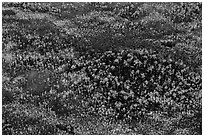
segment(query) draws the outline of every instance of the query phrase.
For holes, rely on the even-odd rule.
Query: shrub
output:
[[[52,113],[54,112],[50,112],[42,108],[34,106],[30,104],[24,104],[24,105],[17,103],[11,103],[13,104],[3,105],[2,111],[3,112],[2,116],[4,121],[3,126],[3,134],[5,135],[9,133],[13,135],[20,135],[18,134],[24,135],[28,135],[37,134],[42,135],[57,134],[57,129],[55,128],[55,124],[56,116]]]

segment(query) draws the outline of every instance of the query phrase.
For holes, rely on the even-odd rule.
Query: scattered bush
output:
[[[24,105],[18,103],[14,103],[12,104],[4,105],[2,109],[3,111],[2,117],[4,122],[2,123],[3,129],[3,134],[5,135],[9,134],[16,135],[26,135],[37,134],[42,135],[57,134],[57,130],[54,125],[56,123],[52,123],[55,121],[56,117],[53,113],[54,112],[50,112],[42,108],[40,108],[30,104]]]

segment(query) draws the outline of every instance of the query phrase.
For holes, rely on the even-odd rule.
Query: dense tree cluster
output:
[[[143,111],[148,112],[157,110],[173,114],[176,111],[183,111],[187,112],[193,110],[194,105],[199,105],[195,101],[199,98],[195,98],[194,94],[195,95],[201,94],[201,76],[193,72],[191,72],[187,66],[181,62],[174,62],[170,59],[166,60],[159,60],[157,55],[152,55],[145,53],[141,53],[138,51],[128,51],[114,52],[110,51],[105,53],[97,60],[93,61],[90,65],[86,66],[85,71],[87,75],[90,79],[91,83],[87,83],[93,88],[87,88],[89,94],[94,94],[99,91],[105,101],[107,107],[111,107],[116,109],[120,109],[119,113],[125,110],[124,114],[134,112],[134,114]],[[118,103],[121,104],[120,108],[115,107]],[[104,102],[97,98],[96,101],[100,102]],[[86,85],[85,82],[82,86]]]

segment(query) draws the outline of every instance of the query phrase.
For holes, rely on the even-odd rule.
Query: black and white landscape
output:
[[[52,3],[22,2],[10,3],[2,3],[2,135],[9,135],[120,135],[202,135],[202,81],[201,77],[202,65],[202,3],[195,2],[187,3],[157,3],[145,3],[141,2],[137,3],[124,2],[112,3],[86,3],[78,2],[72,3],[64,2]]]

